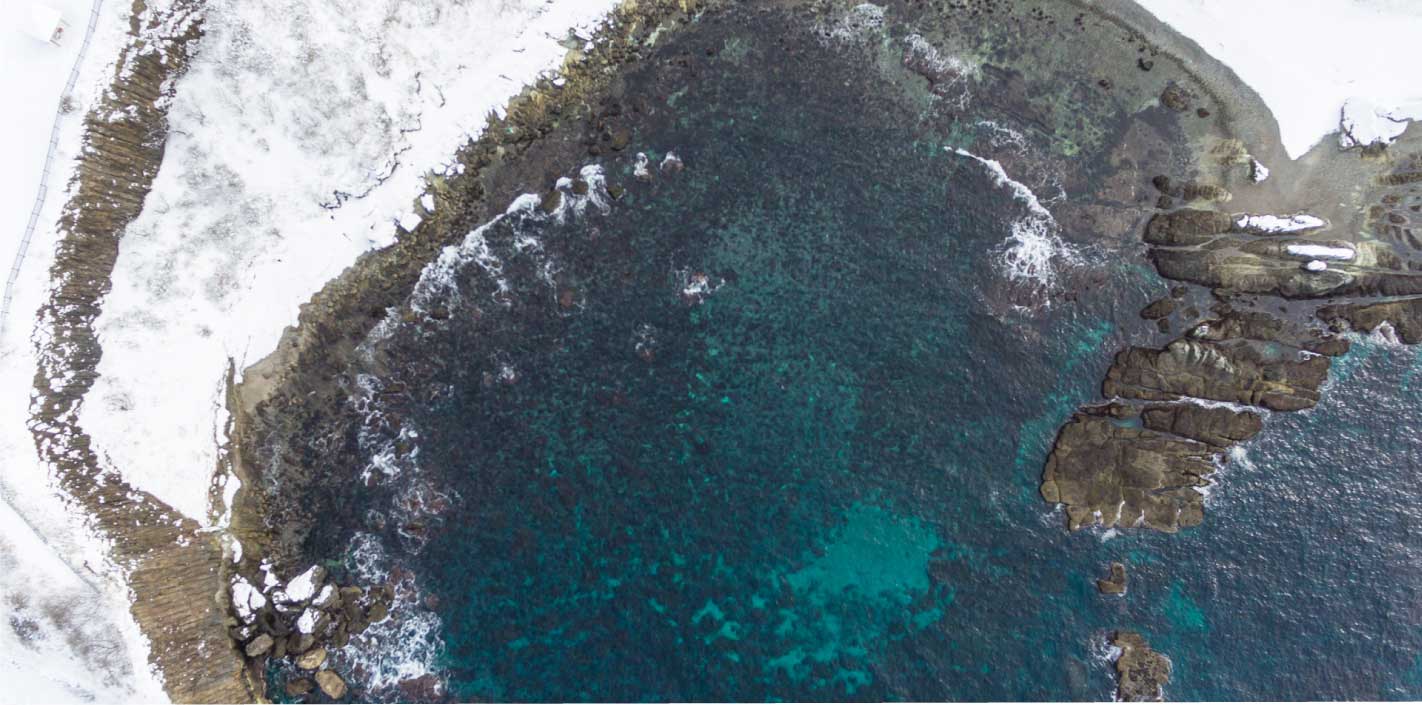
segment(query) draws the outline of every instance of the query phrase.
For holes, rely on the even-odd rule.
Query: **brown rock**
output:
[[[1044,469],[1041,493],[1045,501],[1064,504],[1070,531],[1094,525],[1130,527],[1139,526],[1172,533],[1183,527],[1196,526],[1203,520],[1203,496],[1195,488],[1209,485],[1207,477],[1216,471],[1214,446],[1132,426],[1104,417],[1078,412],[1061,430]]]
[[[1232,231],[1233,221],[1227,213],[1194,209],[1181,209],[1156,215],[1148,222],[1144,238],[1148,244],[1170,246],[1191,246],[1203,244],[1212,240],[1221,234]]]
[[[1164,699],[1163,687],[1170,681],[1172,665],[1168,658],[1151,649],[1143,637],[1137,633],[1129,631],[1117,631],[1112,637],[1110,643],[1121,651],[1114,664],[1118,680],[1117,700],[1128,702],[1160,701]]]
[[[382,621],[389,615],[389,608],[386,602],[374,602],[371,606],[367,613],[366,618],[369,623],[377,623]]]
[[[1170,83],[1163,91],[1160,97],[1160,101],[1163,106],[1175,112],[1184,112],[1188,110],[1190,106],[1190,95],[1185,89],[1174,83]]]
[[[1256,413],[1247,411],[1239,412],[1223,407],[1205,407],[1190,403],[1173,404],[1153,404],[1146,407],[1141,416],[1143,425],[1149,429],[1168,433],[1204,442],[1217,447],[1225,448],[1253,437],[1262,429],[1262,418]]]
[[[1167,298],[1162,298],[1151,303],[1141,310],[1139,315],[1144,319],[1149,320],[1155,320],[1167,317],[1173,313],[1177,304],[1173,299]]]
[[[1127,589],[1127,574],[1125,565],[1120,562],[1111,562],[1109,570],[1109,576],[1104,579],[1098,579],[1096,583],[1099,591],[1104,594],[1121,595],[1125,594]]]
[[[330,670],[323,670],[317,672],[314,677],[317,684],[326,696],[333,699],[340,699],[346,694],[347,688],[346,684],[342,678],[334,672]]]
[[[1319,318],[1341,328],[1345,322],[1347,329],[1370,334],[1386,324],[1391,326],[1399,339],[1405,344],[1414,345],[1422,342],[1422,299],[1413,298],[1403,300],[1375,303],[1332,305],[1320,308],[1318,314]]]
[[[300,668],[306,670],[316,670],[320,668],[325,664],[327,657],[327,650],[319,647],[306,652],[296,659],[296,665]]]
[[[1188,338],[1178,338],[1161,350],[1133,347],[1118,353],[1103,385],[1104,396],[1170,402],[1185,396],[1264,407],[1276,411],[1295,411],[1313,407],[1319,399],[1318,389],[1326,378],[1330,361],[1324,356],[1302,358],[1271,353],[1268,349],[1251,341],[1234,341],[1228,344]]]
[[[263,633],[258,635],[247,644],[244,650],[248,657],[255,657],[268,653],[273,647],[275,642],[271,635]]]

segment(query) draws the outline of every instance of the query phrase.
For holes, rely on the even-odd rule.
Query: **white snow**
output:
[[[225,373],[230,357],[240,371],[271,351],[284,327],[295,324],[299,306],[365,251],[394,242],[397,225],[415,227],[425,171],[444,171],[456,147],[483,129],[485,115],[544,70],[555,68],[566,52],[557,42],[574,26],[586,27],[614,5],[613,0],[432,0],[413,5],[389,0],[355,3],[338,0],[211,0],[199,53],[176,87],[167,155],[143,211],[124,236],[110,294],[97,324],[104,349],[98,382],[87,398],[81,420],[100,452],[130,481],[198,521],[208,521],[208,486],[217,461]]]
[[[1304,214],[1282,216],[1267,214],[1261,215],[1243,214],[1235,219],[1235,227],[1252,232],[1271,233],[1292,233],[1321,228],[1325,226],[1326,222],[1318,217]]]
[[[1353,248],[1312,244],[1291,244],[1285,247],[1287,253],[1291,255],[1309,258],[1313,260],[1339,260],[1346,261],[1354,259],[1356,254]]]
[[[1228,66],[1264,100],[1279,124],[1284,146],[1290,157],[1297,159],[1327,135],[1340,129],[1340,112],[1348,99],[1359,98],[1398,116],[1422,117],[1422,84],[1416,80],[1418,37],[1422,37],[1422,3],[1410,0],[1139,0],[1144,7]]]
[[[1339,145],[1344,149],[1359,146],[1366,146],[1380,142],[1386,144],[1396,140],[1405,130],[1410,121],[1422,119],[1422,99],[1398,105],[1380,104],[1366,97],[1355,97],[1345,102],[1341,114]]]
[[[254,621],[257,611],[266,606],[267,600],[262,593],[243,578],[239,577],[235,578],[231,588],[233,608],[244,623],[250,623]]]
[[[291,601],[304,602],[311,599],[316,593],[317,586],[315,582],[315,576],[318,566],[312,566],[288,583],[285,591],[287,596]]]
[[[1303,265],[1303,267],[1306,271],[1313,272],[1327,271],[1328,267],[1327,263],[1321,260],[1314,259],[1316,260],[1310,260]]]
[[[320,614],[318,609],[307,607],[299,617],[296,625],[299,631],[304,634],[310,634],[314,633]]]
[[[55,33],[63,26],[63,13],[58,9],[49,5],[38,3],[30,3],[29,14],[26,30],[31,38],[39,41],[50,42],[55,38]]]
[[[1261,162],[1257,159],[1251,159],[1250,174],[1251,181],[1255,183],[1260,183],[1266,180],[1270,174],[1270,170]]]
[[[56,235],[54,226],[66,197],[64,192],[80,142],[83,116],[108,80],[127,32],[129,4],[117,1],[102,6],[85,60],[79,66],[70,100],[73,109],[54,122],[71,69],[75,66],[92,7],[86,0],[45,0],[71,25],[60,47],[32,37],[24,25],[31,9],[28,0],[0,0],[0,43],[0,88],[10,105],[0,113],[0,152],[6,159],[0,174],[0,261],[7,272],[15,259],[40,190],[51,138],[57,144],[32,242],[26,251],[0,337],[0,453],[0,603],[5,605],[9,626],[0,628],[0,682],[5,683],[5,700],[19,702],[166,701],[161,683],[148,664],[148,643],[128,612],[129,592],[120,571],[109,562],[106,544],[94,536],[49,481],[49,468],[40,461],[26,423],[36,364],[33,345],[34,315],[45,298]]]

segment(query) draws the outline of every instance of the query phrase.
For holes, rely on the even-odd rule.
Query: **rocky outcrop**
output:
[[[234,618],[238,624],[231,629],[231,638],[242,645],[254,672],[265,673],[269,661],[286,659],[295,669],[308,675],[293,675],[286,684],[288,695],[299,696],[311,692],[311,678],[329,698],[339,699],[346,692],[346,684],[330,663],[330,651],[345,647],[352,637],[364,632],[369,626],[387,619],[396,595],[391,585],[379,585],[364,589],[353,585],[342,586],[326,578],[326,571],[319,566],[314,566],[285,584],[263,575],[260,583],[267,587],[258,593],[245,578],[236,578],[232,589]]]
[[[1400,341],[1408,345],[1415,345],[1422,341],[1422,298],[1412,298],[1394,301],[1332,305],[1321,307],[1318,316],[1338,330],[1349,330],[1367,333],[1377,331],[1385,325],[1390,326]]]
[[[1142,636],[1134,631],[1116,631],[1110,638],[1109,644],[1120,651],[1114,665],[1118,681],[1116,700],[1128,702],[1156,702],[1164,700],[1164,686],[1169,683],[1173,667],[1169,658],[1153,650]]]
[[[1097,588],[1102,594],[1117,595],[1124,595],[1127,590],[1127,573],[1126,566],[1120,562],[1111,562],[1108,577],[1096,581]]]
[[[1263,422],[1259,414],[1249,411],[1238,411],[1223,407],[1206,407],[1193,404],[1152,404],[1145,407],[1141,414],[1142,424],[1145,428],[1203,442],[1222,449],[1249,439],[1262,430]]]
[[[1160,349],[1133,347],[1118,353],[1103,382],[1103,395],[1118,400],[1106,405],[1082,407],[1061,429],[1044,468],[1041,492],[1045,501],[1064,504],[1069,530],[1092,526],[1148,528],[1166,532],[1197,525],[1203,520],[1204,495],[1201,490],[1211,484],[1209,478],[1226,459],[1223,451],[1258,434],[1263,429],[1263,411],[1293,411],[1315,406],[1332,357],[1347,351],[1347,341],[1258,312],[1238,312],[1220,305],[1216,315]]]
[[[1139,427],[1097,414],[1098,409],[1086,408],[1074,415],[1061,430],[1046,465],[1040,493],[1047,502],[1064,504],[1069,529],[1076,530],[1092,525],[1132,527],[1143,526],[1170,533],[1200,523],[1203,518],[1203,496],[1196,488],[1209,485],[1208,476],[1216,472],[1214,446]]]
[[[1318,388],[1326,378],[1329,362],[1324,356],[1310,355],[1300,358],[1270,352],[1255,341],[1241,340],[1223,344],[1186,336],[1175,340],[1161,350],[1133,347],[1118,354],[1103,385],[1105,396],[1157,401],[1173,400],[1189,397],[1262,407],[1277,411],[1296,411],[1314,406],[1318,399]]]

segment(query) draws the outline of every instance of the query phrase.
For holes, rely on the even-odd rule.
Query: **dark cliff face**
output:
[[[150,661],[162,675],[167,692],[175,702],[240,702],[256,697],[243,679],[243,663],[226,634],[222,549],[212,534],[199,532],[200,525],[150,495],[132,488],[102,463],[78,421],[78,406],[92,384],[101,351],[93,326],[107,291],[125,227],[138,215],[163,158],[167,132],[166,99],[201,34],[200,2],[178,2],[162,14],[145,14],[142,2],[134,4],[131,37],[117,62],[115,78],[85,120],[84,147],[59,227],[60,238],[51,272],[51,298],[39,311],[39,327],[49,334],[40,338],[30,425],[41,457],[51,465],[57,485],[85,511],[99,534],[112,541],[112,558],[123,570],[134,597],[132,613],[151,646]],[[174,468],[174,472],[213,473],[217,468]]]

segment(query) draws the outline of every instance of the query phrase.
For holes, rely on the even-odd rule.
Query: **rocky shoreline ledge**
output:
[[[150,645],[149,660],[160,672],[166,692],[176,702],[246,702],[259,696],[243,676],[242,661],[225,633],[221,605],[226,603],[223,549],[216,536],[158,499],[127,484],[97,456],[78,420],[80,404],[92,385],[101,350],[93,325],[110,282],[124,228],[137,216],[162,161],[167,137],[166,110],[174,78],[181,74],[201,33],[200,2],[175,2],[168,11],[156,13],[139,0],[133,6],[129,40],[117,62],[113,81],[85,118],[84,147],[59,225],[60,237],[50,275],[52,291],[39,313],[35,386],[29,425],[41,458],[50,465],[57,487],[82,509],[95,531],[110,543],[110,555],[132,591],[132,614]],[[212,473],[216,468],[181,468],[174,471]]]
[[[1261,216],[1187,207],[1164,210],[1151,218],[1142,235],[1152,261],[1164,278],[1208,287],[1216,302],[1207,316],[1177,315],[1187,332],[1161,348],[1133,347],[1120,352],[1101,384],[1107,403],[1083,406],[1061,430],[1044,471],[1041,492],[1046,501],[1065,505],[1069,530],[1089,527],[1143,527],[1170,533],[1203,521],[1204,492],[1229,448],[1261,432],[1267,413],[1302,411],[1317,405],[1332,359],[1349,351],[1349,342],[1341,333],[1384,330],[1408,344],[1419,342],[1422,284],[1414,234],[1422,199],[1419,138],[1412,134],[1390,147],[1324,154],[1323,161],[1346,161],[1347,181],[1313,179],[1321,200],[1334,205],[1337,221],[1306,215]],[[1176,307],[1165,298],[1141,313],[1164,322]],[[1165,197],[1175,191],[1168,176],[1154,181]]]

